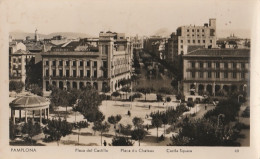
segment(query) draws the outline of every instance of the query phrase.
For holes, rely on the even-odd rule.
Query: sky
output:
[[[9,25],[9,30],[13,31],[34,32],[36,27],[39,33],[44,34],[48,34],[54,32],[79,32],[97,36],[100,31],[109,31],[122,32],[128,35],[136,35],[136,34],[149,36],[154,34],[158,29],[164,29],[174,33],[178,27],[185,25],[202,25],[209,22],[209,18],[217,18],[217,34],[220,35],[230,31],[230,33],[241,34],[241,36],[250,36],[250,32],[253,24],[256,10],[255,8],[256,0],[171,0],[162,0],[158,1],[152,0],[123,0],[119,1],[115,0],[97,0],[93,1],[87,0],[13,0],[4,2],[9,4],[6,6],[7,14],[7,21]]]

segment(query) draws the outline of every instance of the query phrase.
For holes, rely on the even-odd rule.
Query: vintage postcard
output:
[[[0,158],[158,158],[241,158],[260,159],[259,122],[259,71],[259,17],[260,2],[256,0],[204,0],[194,1],[190,0],[160,1],[150,0],[98,1],[84,0],[0,0],[0,9],[1,93],[0,122]]]

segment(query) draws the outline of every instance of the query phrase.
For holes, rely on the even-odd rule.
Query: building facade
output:
[[[176,56],[181,54],[186,55],[188,52],[188,47],[191,46],[202,46],[205,48],[217,48],[216,43],[217,39],[216,34],[216,19],[209,19],[209,24],[205,22],[204,26],[191,26],[193,25],[187,26],[182,26],[177,28],[176,33],[171,34],[171,38],[168,39],[168,46],[167,53],[166,57],[168,61],[173,61]]]
[[[193,51],[188,54],[183,56],[183,91],[186,96],[191,95],[202,95],[206,93],[212,95],[217,96],[224,92],[228,93],[236,91],[245,91],[249,86],[250,65],[249,63],[250,53],[250,49],[200,49]]]
[[[26,77],[26,67],[29,62],[31,62],[31,60],[34,60],[35,56],[34,54],[23,50],[19,50],[15,52],[9,54],[9,80],[12,81],[20,81],[24,83],[25,85]]]
[[[87,85],[91,85],[95,87],[98,91],[102,91],[105,87],[109,86],[111,92],[112,92],[120,88],[119,81],[125,79],[130,79],[132,52],[132,48],[131,44],[129,40],[125,38],[124,34],[120,34],[116,33],[108,32],[105,33],[101,32],[98,41],[95,39],[85,40],[85,45],[83,46],[88,46],[89,49],[83,49],[83,51],[78,51],[82,49],[78,49],[73,51],[64,49],[59,51],[57,47],[54,51],[47,52],[42,54],[43,68],[43,91],[49,91],[49,85],[53,85],[58,87],[61,89],[65,89],[74,88],[79,89]],[[89,46],[87,44],[93,44]]]

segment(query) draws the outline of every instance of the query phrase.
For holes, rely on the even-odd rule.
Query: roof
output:
[[[22,54],[25,55],[30,54],[30,55],[34,53],[30,53],[30,52],[19,49],[20,50],[15,51],[17,52],[12,53],[12,55],[15,55],[20,54],[18,55]]]
[[[63,51],[65,52],[48,52],[42,53],[42,56],[87,56],[89,55],[92,56],[90,55],[94,56],[92,55],[98,56],[99,54],[99,52],[94,52],[78,51],[65,51],[67,52]]]
[[[39,109],[43,107],[49,106],[50,103],[44,98],[40,96],[27,94],[27,95],[20,97],[17,98],[10,103],[10,107],[18,109],[33,108],[33,109],[36,108],[36,109],[39,108]]]
[[[182,57],[185,57],[216,57],[250,57],[250,49],[199,49],[192,51]]]

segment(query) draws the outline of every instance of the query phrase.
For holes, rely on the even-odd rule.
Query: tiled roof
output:
[[[81,51],[70,51],[66,52],[48,52],[42,53],[42,56],[74,56],[74,55],[78,56],[82,56],[93,55],[98,56],[99,54],[99,52],[87,52],[83,51],[85,52]]]
[[[183,56],[186,57],[207,57],[205,56],[214,57],[250,57],[250,49],[197,49]]]

